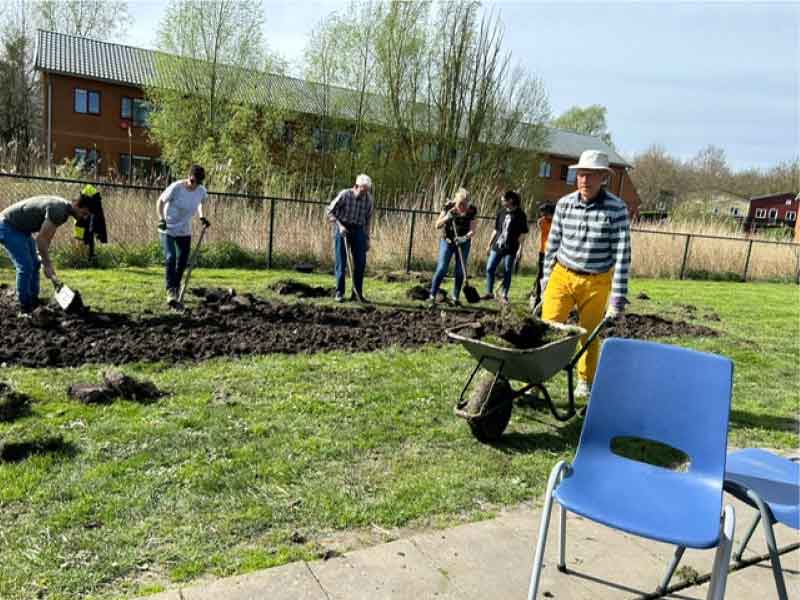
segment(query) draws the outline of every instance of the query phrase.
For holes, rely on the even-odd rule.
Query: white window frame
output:
[[[795,221],[796,219],[796,211],[787,211],[786,214],[786,221]]]
[[[766,218],[767,213],[765,208],[756,208],[755,211],[754,215],[756,219],[762,219]]]
[[[552,164],[548,161],[541,161],[539,167],[539,178],[551,178],[552,170]]]
[[[768,212],[768,219],[773,222],[777,220],[778,214],[778,209],[776,208],[770,208]]]

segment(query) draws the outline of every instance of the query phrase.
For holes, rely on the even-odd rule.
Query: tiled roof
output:
[[[41,71],[138,87],[157,85],[156,63],[159,53],[155,51],[48,31],[39,30],[38,35],[35,68]],[[246,91],[243,100],[261,104],[270,104],[301,113],[318,114],[325,112],[325,85],[278,74],[260,73],[252,79],[257,82]],[[577,158],[582,151],[589,149],[608,152],[610,163],[627,167],[632,165],[599,138],[558,129],[548,128],[547,154]],[[356,116],[358,95],[355,91],[332,86],[327,89],[328,113],[344,119],[351,119]],[[376,122],[387,122],[382,116],[382,102],[374,95],[368,97],[368,105],[365,112],[367,119]]]

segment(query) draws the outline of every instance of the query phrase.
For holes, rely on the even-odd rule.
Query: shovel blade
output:
[[[57,290],[55,294],[56,301],[63,310],[67,311],[71,306],[75,298],[75,292],[65,285],[62,284]]]

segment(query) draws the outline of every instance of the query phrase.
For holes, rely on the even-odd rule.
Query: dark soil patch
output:
[[[74,384],[69,386],[67,391],[68,396],[76,399],[84,404],[108,404],[120,397],[129,400],[146,404],[151,403],[165,394],[156,387],[151,381],[139,381],[116,370],[110,370],[104,374],[104,383],[99,385],[95,384]]]
[[[294,295],[303,298],[311,298],[332,297],[335,290],[318,286],[313,286],[300,282],[292,280],[279,280],[269,287],[281,295]]]
[[[140,361],[153,362],[201,361],[221,356],[308,353],[336,350],[367,352],[392,346],[413,347],[446,341],[444,330],[460,321],[473,320],[477,315],[448,314],[444,320],[439,311],[377,310],[372,306],[353,309],[340,307],[270,302],[250,295],[238,296],[231,290],[202,290],[200,305],[182,313],[135,317],[121,314],[88,312],[79,316],[63,315],[48,331],[35,327],[27,320],[16,319],[14,302],[0,302],[0,320],[3,324],[4,343],[0,346],[0,363],[33,367],[70,367],[90,363],[121,364]]]
[[[650,300],[650,296],[643,291],[636,296],[637,299],[642,300]]]
[[[31,400],[27,395],[17,392],[9,385],[0,381],[0,421],[12,421],[18,418],[29,415],[31,411]]]
[[[701,325],[690,324],[684,321],[674,321],[654,315],[643,315],[632,313],[625,313],[604,331],[604,337],[615,337],[645,339],[676,337],[717,337],[722,334],[715,330]]]
[[[0,441],[0,462],[20,462],[26,459],[32,455],[41,454],[51,454],[74,455],[77,450],[74,444],[65,441],[61,435],[52,435],[24,441]]]

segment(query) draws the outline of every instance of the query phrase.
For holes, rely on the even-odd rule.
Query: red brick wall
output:
[[[123,97],[142,98],[144,93],[138,88],[51,74],[43,74],[44,108],[44,131],[47,136],[47,84],[52,82],[52,148],[54,164],[60,164],[67,158],[74,158],[76,146],[90,151],[95,145],[101,160],[99,171],[105,173],[110,166],[119,171],[120,154],[128,154],[131,148],[134,155],[157,157],[161,154],[158,147],[147,140],[147,129],[133,126],[130,146],[127,130],[121,127],[121,103]],[[76,88],[100,92],[100,115],[76,113],[74,109],[74,92]]]

